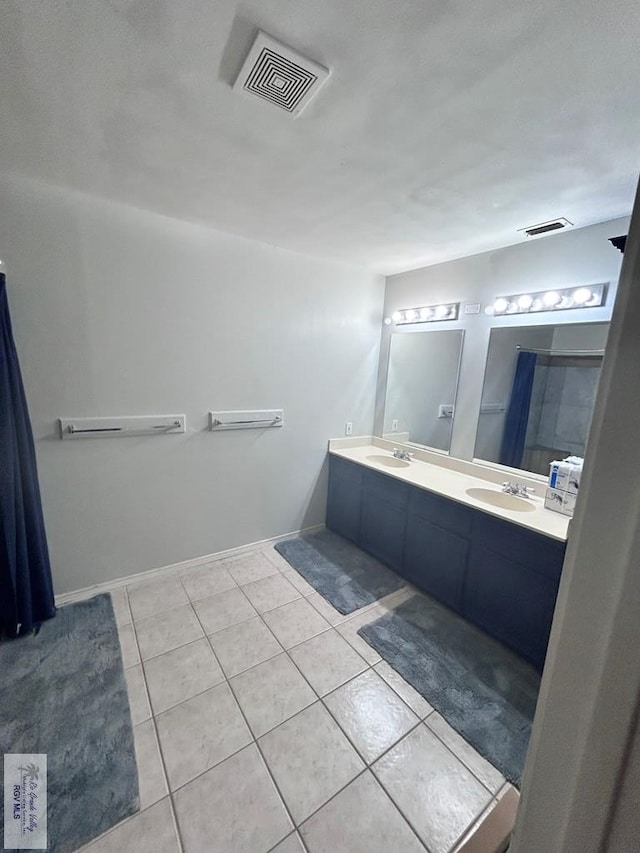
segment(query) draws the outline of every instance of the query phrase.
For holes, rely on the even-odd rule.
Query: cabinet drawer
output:
[[[463,584],[469,546],[468,540],[431,523],[415,516],[409,516],[407,523],[403,568],[403,575],[429,594],[456,611],[460,611]]]
[[[551,580],[558,582],[561,574],[566,544],[517,526],[511,523],[499,520],[478,511],[473,511],[473,526],[472,535],[474,542],[482,542],[492,551],[547,577]]]
[[[410,488],[407,484],[397,480],[387,475],[368,470],[364,470],[364,488],[366,492],[379,498],[400,509],[405,509],[408,503]]]
[[[462,536],[469,536],[471,531],[472,513],[467,507],[422,489],[412,488],[410,497],[409,510],[411,514],[458,534]]]

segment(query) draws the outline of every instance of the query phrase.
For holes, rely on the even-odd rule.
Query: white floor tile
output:
[[[258,612],[263,613],[300,598],[302,594],[281,574],[276,574],[251,583],[243,587],[243,591]]]
[[[244,594],[242,590],[236,587],[229,590],[194,602],[194,608],[204,628],[205,632],[209,635],[256,616],[256,611]]]
[[[260,743],[264,756],[296,823],[302,822],[364,769],[364,764],[321,702],[318,702],[262,737]]]
[[[265,853],[291,832],[293,827],[255,745],[250,745],[183,788],[175,796],[176,813],[184,844],[184,853],[215,853]]]
[[[179,606],[188,603],[188,599],[180,581],[176,575],[169,576],[132,585],[127,587],[130,606],[134,621],[136,621],[160,614]]]
[[[303,824],[300,830],[310,853],[335,853],[341,851],[354,853],[425,853],[424,847],[395,806],[369,771],[358,777]]]
[[[334,630],[329,630],[310,639],[291,649],[290,655],[319,696],[323,696],[365,670],[369,666],[346,641]]]
[[[191,606],[182,606],[136,623],[135,627],[142,659],[146,660],[165,653],[175,648],[192,642],[204,636],[202,629]]]
[[[124,853],[124,851],[135,851],[135,853],[179,853],[180,849],[173,818],[170,802],[167,798],[122,823],[114,829],[82,849],[82,853]]]
[[[375,763],[372,768],[375,775],[431,853],[448,853],[467,828],[490,802],[491,795],[470,772],[440,741],[423,722]]]
[[[140,658],[133,626],[131,623],[119,626],[118,631],[123,663],[125,669],[140,663]]]
[[[264,614],[264,620],[286,650],[330,628],[329,624],[303,597],[297,600]]]
[[[419,723],[419,719],[379,675],[372,670],[368,670],[325,697],[325,704],[367,763],[375,761],[380,755],[403,737],[408,731]]]
[[[455,730],[448,724],[440,714],[434,713],[425,721],[428,726],[492,793],[496,794],[506,781],[502,774],[485,759]]]
[[[132,619],[127,596],[125,588],[123,587],[110,591],[116,622],[119,627],[131,623]]]
[[[223,561],[224,567],[230,574],[238,585],[242,586],[280,572],[274,564],[265,554],[260,551],[255,551],[235,558]]]
[[[225,683],[211,689],[161,714],[156,718],[161,747],[171,790],[175,790],[221,761],[252,741],[251,735],[228,685]]]
[[[133,728],[140,797],[140,808],[145,809],[167,796],[168,791],[154,725],[152,720],[148,720]]]
[[[374,666],[375,671],[380,675],[411,708],[422,720],[426,717],[433,711],[432,706],[398,673],[384,660]]]
[[[129,704],[131,713],[132,723],[135,726],[151,717],[151,712],[142,667],[141,665],[137,665],[125,670],[125,677],[127,685]]]
[[[228,628],[211,636],[210,641],[227,677],[230,678],[282,652],[282,648],[259,617],[257,617]]]
[[[375,606],[363,612],[350,618],[346,621],[338,625],[336,629],[369,664],[373,665],[381,661],[381,658],[377,651],[366,642],[357,632],[364,625],[374,621],[383,614]]]
[[[203,638],[192,643],[178,648],[145,662],[144,667],[148,690],[154,714],[158,714],[224,681],[224,676],[207,640]]]
[[[316,696],[288,656],[283,653],[231,679],[231,686],[255,736],[259,737],[317,700]]]
[[[235,587],[235,582],[222,564],[222,560],[211,564],[192,568],[180,573],[180,578],[189,598],[193,601],[226,591]]]
[[[305,579],[305,578],[292,568],[290,567],[287,569],[283,570],[282,574],[303,596],[307,597],[317,592]]]
[[[306,598],[313,606],[331,625],[335,626],[345,621],[349,618],[350,614],[342,614],[335,608],[318,592],[314,592]]]

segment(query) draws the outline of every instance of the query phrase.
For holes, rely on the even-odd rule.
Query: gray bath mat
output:
[[[105,594],[60,608],[54,618],[44,623],[38,634],[0,643],[0,753],[45,753],[47,757],[47,800],[48,850],[57,853],[75,850],[139,809],[138,781],[130,713],[116,623],[110,596]]]
[[[275,548],[308,582],[342,614],[348,614],[395,591],[404,585],[404,581],[382,564],[328,529],[277,543]]]
[[[519,785],[527,751],[539,687],[540,677],[534,668],[480,630],[431,599],[416,595],[376,621],[362,627],[358,633],[458,731],[468,742],[512,783]]]

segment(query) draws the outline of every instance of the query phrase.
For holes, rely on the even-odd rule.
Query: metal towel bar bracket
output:
[[[96,438],[103,437],[156,435],[170,433],[184,433],[186,428],[186,419],[184,415],[131,416],[96,418],[59,419],[61,439]]]
[[[283,425],[283,410],[254,410],[250,411],[241,411],[209,412],[209,430],[214,431],[229,429],[247,429],[264,427],[265,428],[278,427]]]

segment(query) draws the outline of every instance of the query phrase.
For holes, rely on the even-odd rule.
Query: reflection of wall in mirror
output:
[[[387,385],[384,432],[389,434],[393,420],[398,420],[399,431],[408,431],[412,442],[443,450],[449,450],[452,424],[451,418],[438,418],[438,409],[441,404],[454,404],[463,334],[460,330],[447,330],[410,333],[397,333],[392,336]]]

